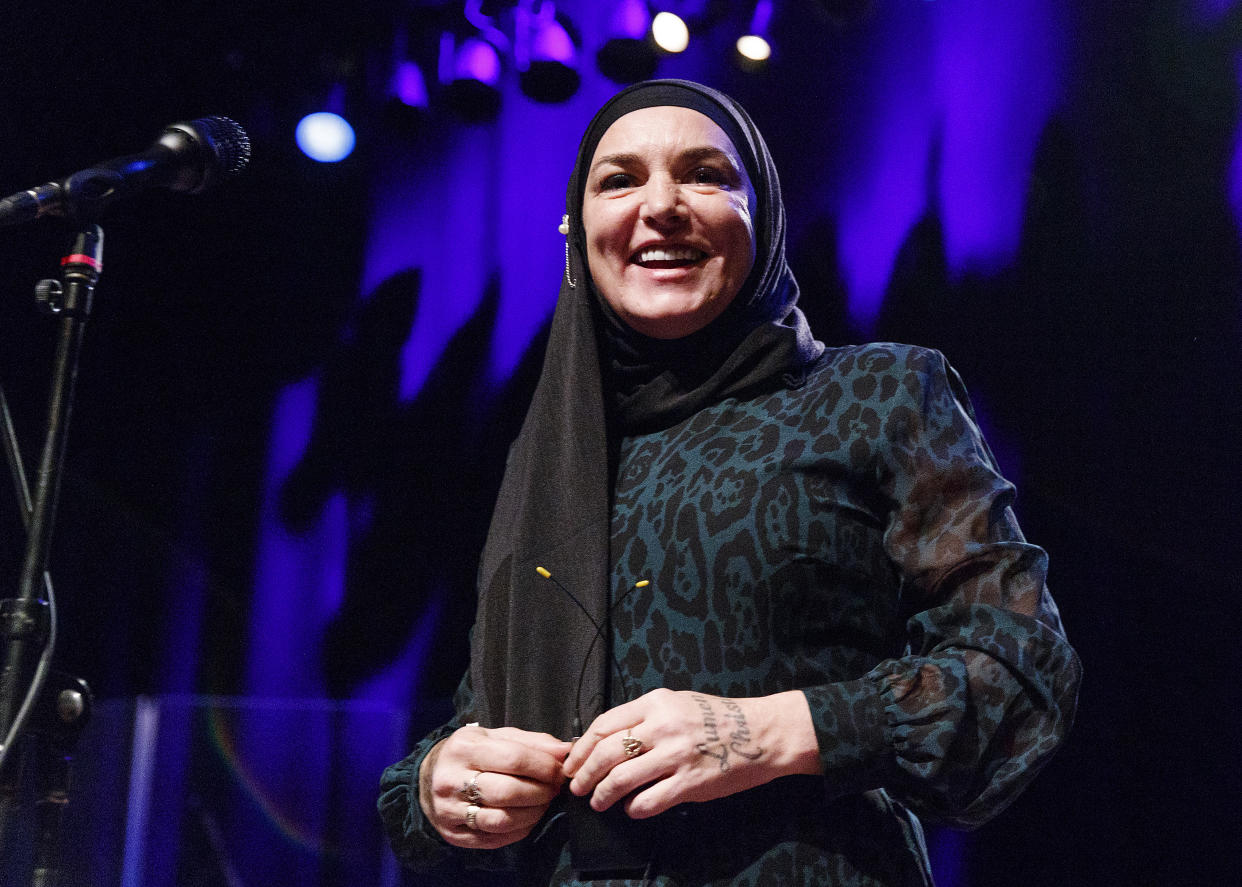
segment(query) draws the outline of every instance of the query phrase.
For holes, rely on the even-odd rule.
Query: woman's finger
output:
[[[632,793],[656,782],[665,781],[677,771],[678,761],[677,756],[654,752],[645,755],[624,760],[611,767],[592,789],[583,789],[579,794],[591,793],[590,807],[601,812]]]
[[[455,785],[450,795],[463,802],[492,807],[533,807],[547,804],[560,792],[561,781],[551,784],[527,778],[492,772],[463,770],[460,778],[456,783],[448,782],[450,787]],[[447,801],[449,793],[440,793]]]
[[[521,808],[516,811],[492,811],[486,808],[477,808],[469,818],[469,807],[461,807],[443,816],[444,824],[440,829],[442,836],[450,843],[459,847],[474,849],[494,849],[511,844],[527,836],[534,828],[547,808]]]
[[[653,748],[644,737],[645,722],[614,733],[596,742],[591,753],[578,769],[570,784],[571,792],[582,796],[595,789],[616,770],[627,764],[636,763]],[[629,772],[632,779],[647,771],[647,767],[630,767]]]
[[[546,805],[538,807],[519,807],[509,808],[475,807],[471,816],[471,805],[461,804],[456,812],[461,828],[477,832],[502,835],[529,831],[539,820],[546,809]]]
[[[570,748],[570,744],[541,734],[531,734],[509,728],[484,731],[476,735],[476,731],[463,738],[460,746],[454,749],[455,755],[464,768],[481,772],[501,773],[559,785],[562,780],[562,763]]]
[[[656,689],[639,698],[618,706],[603,713],[596,718],[582,736],[577,739],[564,763],[563,770],[566,776],[572,778],[577,775],[583,765],[591,756],[600,743],[616,734],[634,726],[645,719],[653,708],[666,703],[674,692],[664,689]]]

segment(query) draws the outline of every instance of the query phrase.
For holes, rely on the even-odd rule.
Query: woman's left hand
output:
[[[583,736],[576,741],[563,767],[574,795],[591,794],[591,807],[600,812],[625,797],[624,809],[631,818],[649,818],[684,802],[708,801],[757,786],[784,775],[820,773],[817,743],[806,697],[798,690],[761,697],[732,699],[691,691],[656,690],[597,716]]]

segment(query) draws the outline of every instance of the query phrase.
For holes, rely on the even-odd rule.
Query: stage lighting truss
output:
[[[492,122],[500,115],[503,79],[516,73],[522,93],[540,103],[562,103],[577,94],[586,72],[581,68],[585,41],[566,13],[567,3],[550,0],[463,0],[440,3],[427,1],[404,20],[405,35],[394,38],[387,97],[390,113],[401,119],[419,120],[430,106],[443,105],[470,122]],[[595,44],[594,57],[599,73],[617,83],[631,83],[657,76],[661,57],[684,52],[693,38],[737,26],[740,17],[749,15],[749,28],[738,38],[733,51],[734,61],[748,72],[762,70],[772,54],[771,27],[777,0],[602,0],[609,4],[603,42]],[[823,6],[836,10],[857,5],[864,0],[836,0]]]

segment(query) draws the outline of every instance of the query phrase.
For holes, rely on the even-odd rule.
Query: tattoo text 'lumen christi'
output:
[[[733,721],[733,727],[728,734],[727,739],[722,739],[715,711],[709,699],[693,693],[692,697],[699,706],[703,715],[704,742],[699,743],[696,747],[700,754],[716,759],[722,772],[730,768],[729,757],[731,753],[747,760],[756,760],[762,755],[763,749],[753,745],[752,737],[743,711],[737,702],[724,699],[723,704],[726,711],[721,720]]]

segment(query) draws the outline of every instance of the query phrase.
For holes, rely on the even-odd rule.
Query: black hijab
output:
[[[583,137],[567,194],[568,231],[565,269],[542,372],[521,432],[512,447],[480,564],[478,608],[471,649],[471,677],[475,698],[474,718],[487,727],[514,726],[569,738],[617,700],[608,699],[608,615],[611,566],[609,559],[611,488],[610,453],[621,435],[666,428],[721,400],[803,383],[806,369],[822,351],[795,305],[799,291],[785,259],[785,217],[776,170],[761,135],[743,108],[724,94],[690,81],[660,80],[637,84],[618,93],[596,114]],[[685,338],[663,341],[631,331],[602,301],[590,280],[581,215],[586,179],[599,140],[616,119],[639,108],[681,106],[702,112],[720,126],[735,146],[756,192],[756,259],[748,279],[727,309],[704,329]],[[560,584],[540,576],[535,567],[545,567]]]

